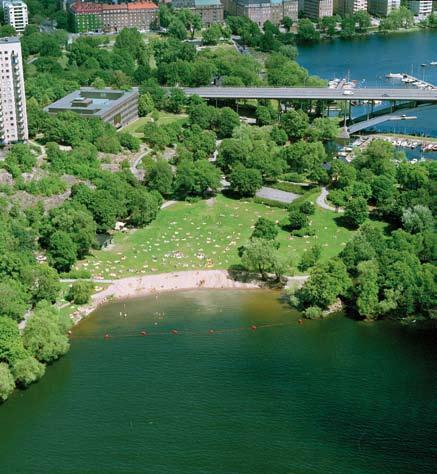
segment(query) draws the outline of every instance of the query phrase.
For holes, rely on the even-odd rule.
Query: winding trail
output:
[[[327,203],[326,199],[329,192],[327,188],[323,187],[320,194],[317,198],[316,200],[316,204],[321,208],[327,210],[339,213],[344,212],[343,208],[338,208],[334,207]]]

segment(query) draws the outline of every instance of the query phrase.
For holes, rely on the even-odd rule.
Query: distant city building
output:
[[[3,2],[3,6],[5,22],[13,27],[17,33],[22,33],[25,29],[28,24],[28,10],[27,6],[23,1],[19,0],[8,0]]]
[[[85,117],[96,117],[118,128],[125,125],[138,118],[138,98],[139,94],[137,89],[133,89],[129,91],[115,90],[107,88],[103,89],[98,89],[89,87],[85,87],[71,93],[59,100],[46,107],[45,111],[52,114],[69,111],[73,112]]]
[[[392,11],[400,8],[401,4],[401,0],[368,0],[368,9],[369,13],[379,16],[385,17]]]
[[[366,0],[335,0],[334,3],[334,13],[344,16],[348,15],[352,15],[359,11],[367,11],[368,5]]]
[[[304,5],[304,10],[305,16],[311,19],[316,20],[323,17],[328,16],[328,17],[333,15],[333,0],[305,0]]]
[[[28,139],[28,134],[26,105],[21,48],[20,40],[16,37],[10,37],[8,38],[0,38],[0,126],[0,143],[5,144],[16,142],[25,141]]]
[[[433,1],[413,0],[414,1],[409,0],[408,3],[408,7],[413,14],[419,16],[427,16],[431,14],[433,10]]]
[[[118,31],[126,27],[135,27],[140,30],[149,31],[152,25],[157,24],[159,16],[159,11],[158,6],[154,3],[146,1],[141,1],[129,3],[120,3],[118,4],[83,2],[78,1],[70,7],[70,13],[72,17],[72,27],[75,32],[83,32],[100,30],[109,31]]]
[[[298,0],[224,0],[225,10],[228,14],[247,17],[259,25],[262,26],[267,20],[275,24],[280,24],[284,17],[289,17],[295,21],[298,17]]]
[[[184,8],[189,9],[200,16],[202,20],[202,24],[205,26],[209,26],[216,23],[224,23],[224,7],[220,0],[173,0],[171,4],[176,9]]]

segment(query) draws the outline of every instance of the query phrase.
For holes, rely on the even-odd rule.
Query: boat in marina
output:
[[[386,75],[385,77],[389,79],[401,79],[403,78],[403,74],[399,73],[391,73],[391,72],[387,74]]]

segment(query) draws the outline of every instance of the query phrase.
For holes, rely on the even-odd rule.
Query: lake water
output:
[[[26,391],[17,393],[0,408],[0,473],[59,473],[241,474],[426,474],[435,472],[437,455],[435,432],[437,425],[437,363],[435,335],[384,322],[374,324],[352,321],[341,315],[322,321],[307,321],[298,325],[298,316],[279,300],[279,293],[266,291],[196,291],[170,293],[102,307],[75,329],[69,354],[49,368],[45,377]],[[112,336],[107,341],[102,337],[106,332]],[[143,329],[150,335],[140,336]]]
[[[432,61],[437,61],[437,31],[427,30],[411,33],[399,33],[387,35],[378,34],[349,40],[334,40],[306,46],[300,46],[298,60],[301,65],[308,69],[310,73],[329,80],[336,78],[349,78],[357,81],[359,87],[406,87],[401,81],[385,79],[385,75],[389,73],[407,73],[431,83],[437,86],[437,66],[421,67],[421,64],[428,64]],[[414,114],[419,118],[415,121],[409,121],[387,122],[383,125],[378,126],[377,130],[386,132],[423,134],[427,136],[437,136],[437,106]]]

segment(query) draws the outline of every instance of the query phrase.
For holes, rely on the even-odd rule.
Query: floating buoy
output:
[[[172,329],[174,330],[171,330],[171,333],[175,335],[179,333],[178,332],[176,329]]]
[[[256,325],[252,325],[251,328],[254,332],[257,328],[257,326]]]
[[[105,334],[104,337],[104,339],[109,339],[110,337],[110,335],[109,334]]]
[[[298,319],[298,324],[302,325],[304,322],[302,319]]]
[[[145,331],[141,331],[140,334],[142,336],[146,336],[147,334],[147,332]]]
[[[212,330],[211,328],[208,332],[210,333],[208,334],[213,334],[214,332],[213,328]]]

